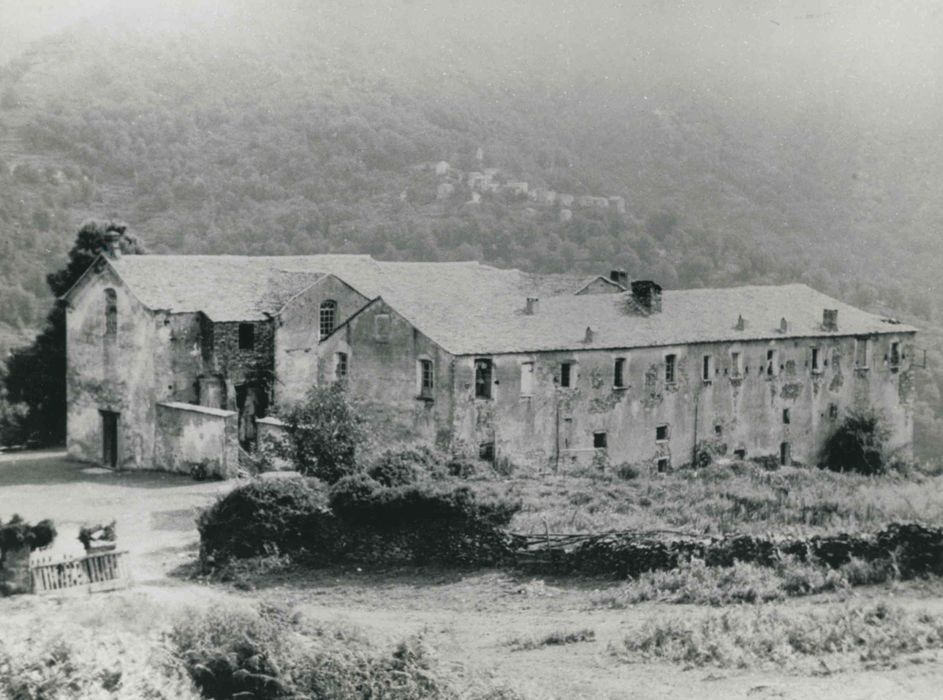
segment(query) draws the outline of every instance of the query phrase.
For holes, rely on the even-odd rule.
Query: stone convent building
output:
[[[836,301],[801,284],[665,291],[652,281],[631,281],[619,270],[605,276],[536,275],[471,263],[392,263],[357,255],[287,257],[119,255],[116,251],[103,254],[67,294],[68,394],[68,450],[71,456],[117,468],[187,470],[197,463],[224,475],[234,471],[240,449],[251,449],[260,431],[277,428],[276,409],[300,400],[311,386],[340,381],[382,413],[385,427],[399,436],[470,450],[484,458],[557,471],[606,462],[665,470],[690,464],[703,444],[737,456],[772,456],[784,463],[815,464],[825,439],[849,409],[871,405],[883,411],[892,429],[892,444],[906,453],[912,445],[914,328]]]

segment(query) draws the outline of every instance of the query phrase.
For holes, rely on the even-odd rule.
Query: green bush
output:
[[[393,487],[408,485],[426,477],[437,478],[443,477],[447,470],[447,457],[428,445],[417,444],[388,449],[377,458],[367,471],[370,476],[384,486]]]
[[[27,545],[32,551],[46,546],[54,541],[57,534],[56,528],[51,520],[45,519],[34,525],[30,525],[15,513],[6,524],[0,523],[0,550],[15,549]]]
[[[281,456],[289,461],[303,474],[316,477],[330,484],[344,476],[358,471],[357,448],[365,439],[365,420],[361,407],[354,403],[347,394],[343,382],[337,382],[324,387],[313,387],[303,402],[291,408],[282,418],[286,426],[287,440],[284,441]]]
[[[880,413],[871,409],[850,412],[827,440],[823,452],[823,465],[830,469],[838,472],[851,471],[867,475],[883,474],[889,467],[886,446],[890,431]]]
[[[327,554],[331,549],[334,522],[327,509],[327,502],[322,484],[316,480],[303,477],[252,480],[221,497],[210,507],[201,513],[197,523],[201,539],[201,560],[207,565],[219,565],[234,557],[242,558],[286,552],[308,551],[317,556]]]

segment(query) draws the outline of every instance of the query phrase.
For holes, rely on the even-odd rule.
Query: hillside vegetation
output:
[[[943,146],[934,138],[943,108],[935,38],[941,19],[929,2],[891,10],[866,3],[831,2],[827,16],[760,2],[748,12],[722,3],[710,9],[594,3],[591,8],[559,0],[546,3],[318,3],[280,3],[277,10],[249,0],[220,9],[213,3],[112,6],[33,42],[0,68],[0,339],[9,346],[40,325],[50,302],[44,275],[60,266],[76,229],[88,217],[123,219],[155,252],[281,254],[361,251],[385,259],[474,259],[532,270],[604,272],[618,266],[671,288],[801,281],[856,305],[901,317],[931,331],[920,343],[936,347],[938,302],[931,292],[941,274],[943,206],[937,192],[943,171]],[[570,221],[562,221],[558,205],[541,205],[508,192],[485,193],[475,205],[464,175],[485,168],[499,168],[498,178],[573,194],[624,197],[627,212],[574,207]],[[919,426],[924,456],[936,453],[943,430],[943,356],[934,350],[922,386]],[[887,16],[879,35],[864,20]],[[432,164],[445,160],[451,172],[437,175]],[[893,61],[880,59],[888,45],[898,47]]]

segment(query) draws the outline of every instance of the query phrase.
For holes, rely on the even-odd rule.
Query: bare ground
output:
[[[230,486],[219,482],[195,483],[188,478],[163,474],[113,474],[63,460],[60,454],[0,456],[0,518],[18,512],[30,521],[52,516],[60,527],[59,547],[78,548],[73,536],[81,522],[117,519],[119,545],[131,551],[136,586],[123,592],[51,598],[24,596],[0,600],[0,626],[78,623],[145,633],[167,623],[171,616],[191,605],[258,600],[298,608],[308,618],[355,628],[380,645],[390,645],[411,634],[422,634],[448,670],[471,680],[489,676],[522,692],[529,698],[702,698],[937,698],[943,679],[943,655],[923,655],[917,664],[905,658],[897,669],[835,672],[824,666],[815,676],[789,672],[700,668],[619,661],[609,650],[650,620],[710,614],[704,607],[645,603],[618,610],[591,609],[589,601],[593,591],[613,585],[605,580],[545,579],[500,571],[464,571],[407,568],[364,570],[352,567],[267,576],[251,591],[190,580],[180,575],[195,556],[197,534],[192,520],[197,509]],[[937,582],[855,589],[854,599],[884,600],[913,609],[943,613],[943,586]],[[595,632],[594,641],[511,652],[510,640],[589,628]],[[835,597],[816,597],[774,605],[797,608],[834,605]]]

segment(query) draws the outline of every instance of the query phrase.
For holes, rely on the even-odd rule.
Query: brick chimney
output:
[[[610,271],[609,279],[614,282],[620,285],[625,289],[629,289],[628,273],[623,269],[616,269]]]
[[[838,331],[838,309],[824,309],[823,314],[822,329],[828,331]]]
[[[525,309],[524,311],[526,315],[533,315],[537,313],[539,309],[539,298],[535,297],[527,297],[525,305]]]
[[[655,282],[648,280],[640,280],[631,282],[631,289],[632,295],[638,305],[649,314],[662,312],[662,288]]]

